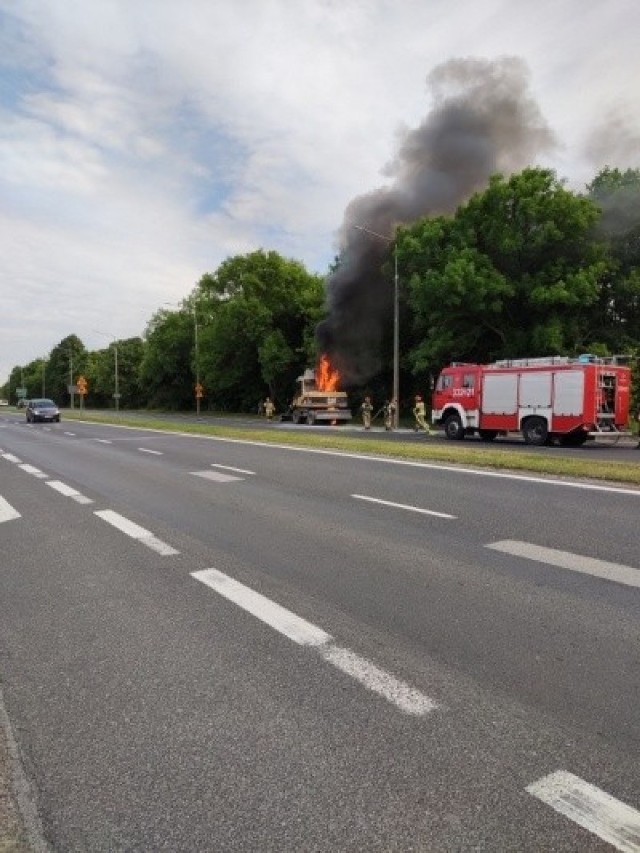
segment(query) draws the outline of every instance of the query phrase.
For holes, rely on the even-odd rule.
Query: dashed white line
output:
[[[110,509],[109,510],[95,511],[95,515],[101,518],[127,535],[145,545],[151,549],[164,556],[180,554],[180,552],[171,546],[163,542],[157,538],[149,531]]]
[[[352,494],[351,497],[355,499],[409,511],[432,516],[448,519],[455,519],[456,516],[449,514],[425,509],[411,505],[407,505],[358,494]]]
[[[88,504],[93,503],[93,500],[85,496],[72,487],[60,481],[52,480],[47,480],[46,484],[53,489],[64,496],[69,497],[81,504]]]
[[[99,443],[109,444],[113,444],[111,440],[97,438],[93,440]]]
[[[192,476],[196,476],[216,482],[224,483],[243,480],[244,478],[215,471],[206,470],[202,471],[196,471],[190,472]]]
[[[565,569],[575,572],[597,577],[640,589],[640,569],[559,550],[549,548],[515,540],[504,540],[488,544],[486,547],[500,552]]]
[[[64,435],[75,437],[76,434],[72,432],[66,431],[65,430]]]
[[[422,716],[436,708],[436,703],[428,697],[417,690],[400,681],[374,664],[348,649],[329,644],[320,648],[320,653],[323,658],[343,672],[352,677],[368,689],[380,695],[406,713],[415,716]]]
[[[0,495],[0,523],[1,523],[20,518],[21,514],[16,510]]]
[[[191,573],[193,577],[217,592],[297,644],[316,648],[323,659],[382,697],[405,713],[416,716],[423,716],[437,707],[435,702],[419,691],[412,688],[385,671],[348,649],[337,646],[327,632],[216,569],[207,569]]]
[[[138,451],[154,455],[163,455],[163,453],[159,451],[145,448],[139,446]]]
[[[237,473],[245,474],[250,475],[255,475],[254,471],[247,470],[216,463],[211,463],[211,467],[218,468],[231,471]]]
[[[22,470],[38,478],[43,479],[47,479],[48,475],[36,467],[26,463],[24,463],[17,466]]]
[[[560,813],[624,853],[640,853],[640,812],[569,772],[560,770],[552,773],[525,788],[528,792]]]
[[[22,460],[13,454],[9,453],[3,453],[2,456],[4,459],[15,464],[19,464],[23,461]]]

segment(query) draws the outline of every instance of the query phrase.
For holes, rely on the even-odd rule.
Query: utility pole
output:
[[[399,286],[397,242],[391,238],[374,231],[364,226],[352,223],[352,227],[379,239],[394,247],[394,293],[393,304],[394,308],[393,321],[393,388],[392,395],[395,402],[395,410],[393,414],[393,427],[397,430],[399,423],[400,393],[399,380]]]

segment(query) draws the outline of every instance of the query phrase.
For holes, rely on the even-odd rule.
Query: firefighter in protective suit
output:
[[[392,400],[386,402],[383,408],[384,414],[384,422],[385,430],[389,431],[393,430],[396,407],[395,399],[390,399]]]
[[[414,431],[424,430],[427,435],[431,435],[431,431],[429,425],[426,420],[426,411],[424,402],[421,395],[417,394],[415,397],[413,412],[415,420]]]
[[[364,400],[361,406],[362,417],[363,421],[363,425],[365,430],[369,430],[371,426],[371,419],[373,408],[370,396],[365,396]]]
[[[272,421],[275,410],[275,404],[271,401],[270,397],[267,397],[263,405],[264,410],[267,420]]]

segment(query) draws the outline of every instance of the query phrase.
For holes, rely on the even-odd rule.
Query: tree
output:
[[[301,263],[281,256],[276,252],[259,250],[246,255],[235,256],[224,261],[217,270],[202,277],[189,301],[197,313],[200,325],[200,362],[205,390],[219,408],[254,411],[258,402],[265,394],[265,385],[271,397],[282,402],[291,393],[296,377],[315,356],[313,348],[315,327],[321,316],[323,304],[323,287],[321,278],[308,272]]]
[[[75,334],[66,337],[52,349],[47,360],[46,379],[47,395],[57,401],[60,406],[71,401],[68,386],[74,385],[78,376],[83,372],[87,358],[87,352],[83,343]]]
[[[497,358],[579,351],[589,339],[593,304],[597,303],[607,255],[591,234],[599,213],[593,201],[566,190],[550,169],[528,169],[507,179],[500,175],[493,176],[487,190],[472,197],[453,217],[424,220],[400,232],[398,246],[403,274],[410,277],[410,301],[415,317],[415,330],[419,338],[410,354],[415,373],[437,370],[443,363],[452,360],[490,361]]]
[[[162,308],[154,314],[145,331],[145,343],[139,370],[139,402],[153,408],[177,409],[190,407],[193,401],[194,374],[192,368],[191,355],[194,344],[194,319],[188,311],[171,311]]]
[[[600,296],[593,313],[594,336],[614,352],[623,352],[640,345],[640,169],[619,170],[605,167],[587,188],[590,197],[599,208],[601,214],[594,233],[606,244],[610,260]]]

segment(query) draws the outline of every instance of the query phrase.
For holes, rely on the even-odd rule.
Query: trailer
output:
[[[324,371],[318,370],[319,377],[316,370],[310,368],[297,378],[296,393],[288,409],[280,419],[291,421],[295,424],[345,424],[351,420],[352,416],[346,392],[340,391],[333,387],[326,388],[327,382],[323,381],[323,375]]]
[[[630,358],[626,356],[613,356],[602,359],[586,353],[576,358],[557,356],[539,358],[504,360],[487,365],[455,363],[441,370],[432,396],[432,419],[434,424],[443,427],[447,439],[460,440],[469,435],[478,434],[485,442],[518,431],[529,445],[542,445],[557,440],[565,446],[579,446],[599,435],[618,436],[630,433],[628,429],[631,382]]]

